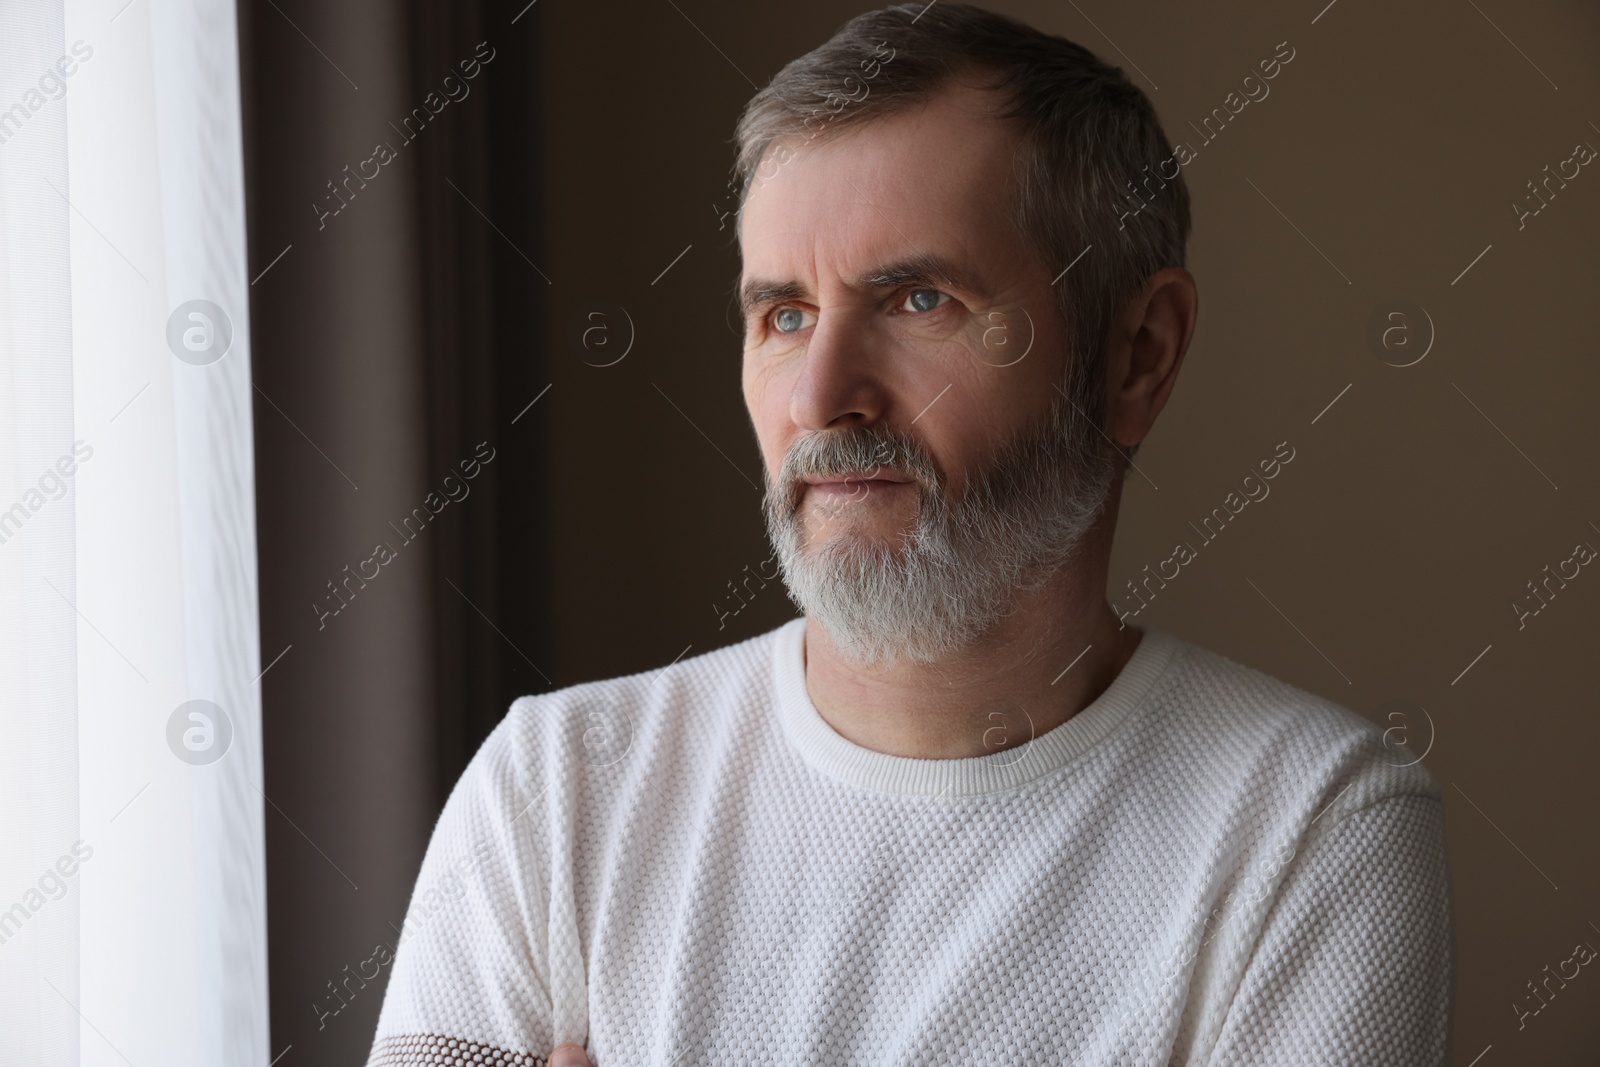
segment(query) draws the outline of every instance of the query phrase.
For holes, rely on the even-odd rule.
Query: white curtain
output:
[[[229,0],[0,0],[0,1064],[267,1067],[263,810],[247,271],[236,22]]]

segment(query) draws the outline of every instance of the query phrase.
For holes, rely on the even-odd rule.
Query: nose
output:
[[[879,374],[869,331],[852,322],[847,315],[837,312],[831,315],[824,311],[819,315],[808,342],[801,370],[790,397],[790,419],[802,430],[820,430],[858,424],[871,424],[884,418],[890,397]]]

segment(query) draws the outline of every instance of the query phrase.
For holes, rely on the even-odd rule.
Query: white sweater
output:
[[[1068,721],[1021,746],[970,759],[926,760],[882,755],[846,740],[819,717],[804,688],[804,618],[765,634],[663,669],[519,699],[473,759],[441,813],[414,892],[378,1024],[370,1065],[541,1064],[558,1042],[583,1043],[596,1067],[798,1065],[1364,1065],[1406,1067],[1448,1063],[1455,953],[1440,789],[1429,773],[1366,718],[1150,626],[1109,689]]]

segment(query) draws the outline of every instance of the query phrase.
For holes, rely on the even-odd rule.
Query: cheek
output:
[[[1067,338],[1059,323],[1047,313],[1015,306],[990,315],[982,320],[972,362],[974,387],[999,414],[1009,412],[1014,415],[1043,408],[1062,399],[1055,386],[1065,380]]]
[[[949,479],[959,483],[963,471],[985,456],[997,441],[991,427],[1003,424],[1004,413],[996,410],[988,398],[958,391],[957,387],[949,390],[937,404],[926,412],[913,429]]]
[[[789,397],[793,381],[779,373],[777,367],[769,362],[755,362],[747,357],[744,367],[742,382],[744,398],[764,458],[772,470],[780,468],[783,455],[782,446],[789,418]]]
[[[930,398],[948,383],[952,386],[921,416],[913,428],[934,452],[951,480],[959,480],[961,471],[992,458],[995,449],[1022,424],[1039,417],[1059,396],[1054,387],[1056,372],[1037,348],[1015,365],[1003,366],[985,362],[974,354],[959,368],[949,365],[944,376],[921,387],[919,393]]]
[[[937,322],[917,323],[903,327],[898,339],[897,386],[909,396],[931,396],[952,383],[951,394],[962,390],[983,404],[983,398],[1013,390],[1026,391],[1039,361],[1040,340],[1028,315],[1017,307],[967,312]],[[942,407],[951,397],[947,394],[938,404]]]

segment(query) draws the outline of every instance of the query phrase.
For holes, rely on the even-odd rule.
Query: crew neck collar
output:
[[[1071,718],[1020,747],[970,758],[930,759],[893,756],[858,745],[835,731],[814,707],[805,684],[804,643],[806,620],[803,615],[779,628],[772,643],[777,714],[786,737],[808,763],[832,777],[866,789],[905,796],[975,796],[1011,790],[1049,774],[1089,751],[1132,714],[1170,663],[1182,642],[1157,626],[1142,627],[1143,637],[1123,669],[1097,698]]]

